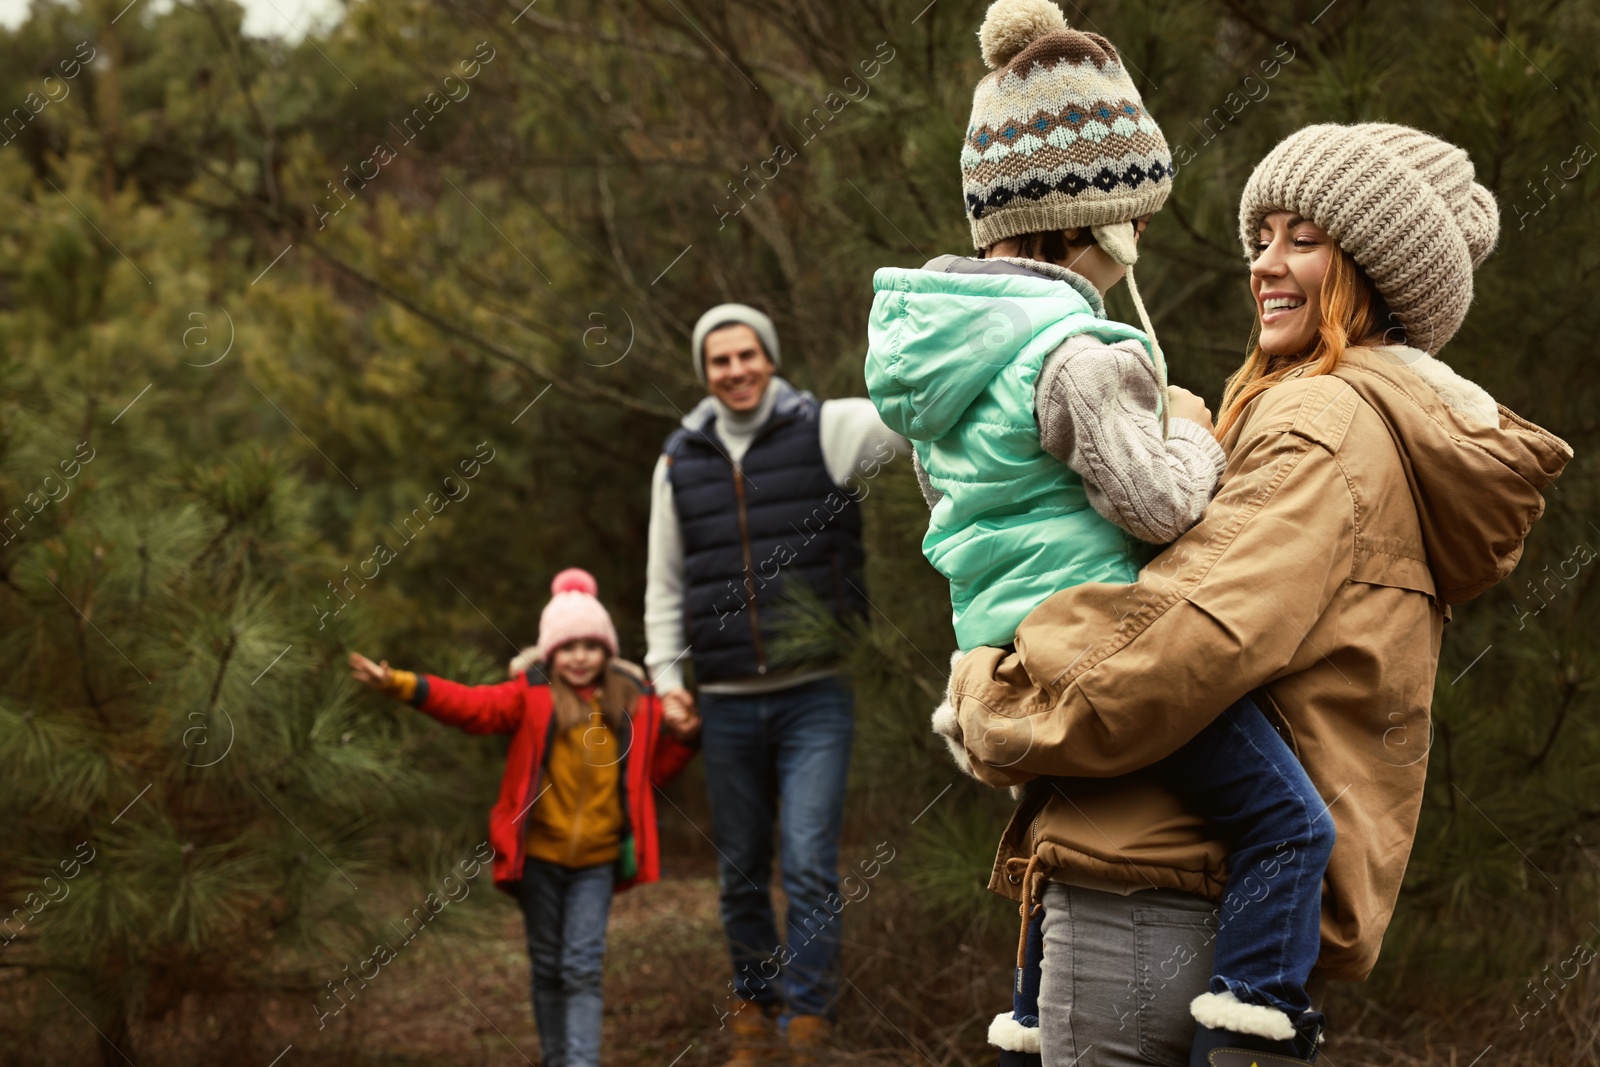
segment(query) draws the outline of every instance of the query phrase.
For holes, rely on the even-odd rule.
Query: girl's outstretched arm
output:
[[[525,676],[495,685],[468,686],[435,676],[391,669],[386,660],[376,663],[353,651],[349,660],[354,680],[409,703],[442,722],[475,734],[512,733],[520,723],[524,713],[523,692],[529,684]]]

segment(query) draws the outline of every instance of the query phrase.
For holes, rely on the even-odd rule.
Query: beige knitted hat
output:
[[[1393,124],[1367,123],[1350,125],[1324,124],[1305,127],[1280,142],[1258,165],[1246,185],[1239,210],[1240,237],[1247,256],[1252,256],[1262,220],[1274,210],[1290,210],[1320,225],[1361,267],[1406,330],[1408,344],[1434,355],[1459,331],[1473,296],[1473,272],[1496,246],[1500,216],[1491,192],[1474,181],[1474,167],[1465,150],[1417,129]]]

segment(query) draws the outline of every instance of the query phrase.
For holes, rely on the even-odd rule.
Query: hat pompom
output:
[[[992,70],[1002,68],[1021,51],[1039,37],[1067,29],[1066,19],[1060,8],[1050,0],[996,0],[988,9],[979,33],[980,44],[984,61]]]
[[[597,596],[598,586],[596,579],[588,572],[580,568],[572,567],[559,572],[551,582],[552,595],[575,592],[593,596]]]

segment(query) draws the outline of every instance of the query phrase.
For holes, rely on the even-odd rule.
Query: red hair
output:
[[[1387,330],[1398,325],[1378,292],[1356,262],[1343,249],[1333,245],[1319,296],[1320,320],[1316,338],[1309,350],[1293,355],[1267,355],[1259,345],[1260,321],[1258,310],[1250,351],[1243,366],[1227,380],[1215,433],[1220,440],[1238,420],[1246,406],[1262,392],[1290,378],[1326,375],[1338,366],[1347,348],[1384,336]]]

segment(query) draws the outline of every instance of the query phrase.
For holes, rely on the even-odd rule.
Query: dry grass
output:
[[[482,921],[420,935],[344,1012],[318,1031],[314,1009],[302,999],[279,1002],[263,1015],[240,1010],[236,1019],[189,1010],[161,1025],[141,1030],[135,1062],[209,1062],[196,1050],[230,1048],[229,1062],[295,1067],[306,1064],[519,1067],[539,1063],[538,1044],[529,1006],[528,969],[520,914],[507,898],[479,906]],[[847,984],[840,1010],[840,1030],[851,1050],[835,1052],[831,1062],[849,1065],[988,1065],[994,1060],[982,1041],[987,1019],[1003,1006],[1010,985],[1005,946],[928,930],[906,888],[886,880],[882,888],[845,912]],[[718,1023],[728,971],[711,872],[702,868],[616,899],[606,974],[605,1061],[617,1067],[705,1067],[723,1062],[728,1046]],[[1399,1011],[1352,987],[1336,989],[1329,1007],[1336,1034],[1323,1053],[1328,1067],[1550,1067],[1557,1064],[1600,1066],[1600,985],[1584,975],[1521,1029],[1509,1003],[1493,1001]],[[26,1047],[14,1043],[0,1060],[27,1064],[96,1062],[98,1038],[63,1009],[53,1014],[63,1024],[33,1035]],[[24,1013],[51,1007],[49,987],[32,980],[13,984],[11,1007]],[[1412,991],[1417,1004],[1429,1001],[1424,991]]]
[[[539,1061],[521,916],[510,899],[486,889],[463,906],[455,924],[432,927],[410,944],[344,1011],[319,1031],[316,1012],[304,994],[280,998],[257,992],[229,1000],[192,998],[171,1018],[138,1028],[134,1063],[229,1063],[284,1067],[351,1065],[530,1067]],[[983,1039],[988,1019],[1008,1002],[1012,936],[1005,903],[985,902],[1001,920],[978,924],[969,916],[929,916],[898,866],[888,865],[866,898],[845,907],[846,985],[840,1007],[841,1046],[830,1061],[860,1067],[974,1067],[995,1062]],[[614,907],[606,962],[605,1062],[616,1067],[705,1067],[722,1063],[728,1050],[718,1013],[727,1002],[729,967],[717,912],[714,853],[691,823],[675,814],[662,818],[669,864],[666,881],[619,896]],[[1454,1003],[1415,986],[1381,999],[1367,987],[1335,987],[1328,1009],[1334,1033],[1322,1059],[1331,1067],[1505,1067],[1600,1066],[1600,986],[1587,970],[1521,1029],[1509,996]],[[0,986],[0,1064],[95,1063],[103,1042],[37,975],[18,975]],[[845,856],[871,855],[872,847],[846,844]],[[397,892],[392,911],[402,915],[412,903]]]

